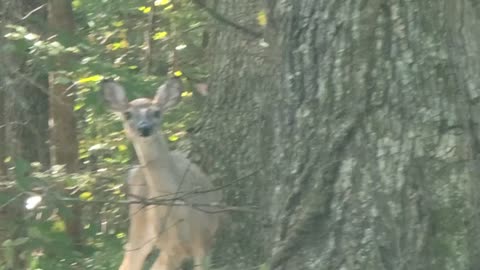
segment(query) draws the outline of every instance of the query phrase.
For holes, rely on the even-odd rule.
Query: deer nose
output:
[[[137,128],[139,132],[140,136],[145,137],[147,137],[151,135],[153,129],[153,125],[146,122],[140,122],[137,126]]]

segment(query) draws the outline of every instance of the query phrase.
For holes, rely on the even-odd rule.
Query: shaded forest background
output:
[[[251,212],[231,212],[229,222],[220,230],[210,269],[462,269],[480,270],[480,186],[479,181],[480,125],[480,4],[473,0],[338,1],[332,0],[244,0],[240,1],[200,0],[127,0],[105,1],[81,0],[5,0],[0,3],[0,222],[0,269],[116,269],[120,263],[128,225],[124,183],[126,172],[137,158],[121,131],[121,123],[103,107],[97,83],[104,78],[116,78],[126,87],[129,97],[152,96],[156,88],[169,76],[181,76],[186,86],[181,105],[167,115],[162,127],[172,149],[187,151],[191,159],[205,169],[223,190],[227,204],[255,210]]]
[[[120,264],[128,219],[123,184],[128,170],[135,160],[133,149],[124,137],[120,121],[104,108],[97,84],[104,78],[118,79],[127,87],[130,98],[153,95],[156,88],[169,76],[181,76],[186,86],[181,106],[165,117],[163,130],[172,147],[189,151],[188,133],[198,119],[205,97],[205,84],[208,79],[206,64],[210,24],[204,4],[200,1],[83,1],[21,1],[13,0],[0,3],[1,82],[0,87],[0,215],[1,269],[114,269]],[[33,203],[36,209],[24,209]]]

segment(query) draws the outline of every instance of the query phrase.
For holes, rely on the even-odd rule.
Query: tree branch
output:
[[[259,38],[263,36],[263,33],[255,31],[230,20],[226,18],[213,9],[207,6],[203,1],[199,0],[193,0],[193,2],[203,9],[212,17],[218,21],[223,23],[236,29],[239,30],[244,33],[254,37]]]
[[[106,203],[116,204],[120,205],[141,204],[146,206],[150,205],[154,205],[161,206],[159,205],[170,206],[180,206],[191,207],[197,210],[208,213],[218,213],[231,211],[255,213],[260,212],[252,208],[232,206],[223,205],[219,204],[210,204],[194,203],[190,204],[180,201],[175,201],[172,199],[168,199],[154,200],[148,199],[138,200],[116,200],[100,199],[82,200],[77,198],[67,197],[57,197],[56,200],[58,201],[73,202],[78,202],[94,204],[101,203],[101,204]],[[208,210],[203,208],[216,208],[219,210]]]

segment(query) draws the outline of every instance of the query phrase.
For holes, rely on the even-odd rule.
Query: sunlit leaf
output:
[[[173,76],[179,77],[183,75],[182,71],[178,70],[173,73],[175,75]]]
[[[162,6],[167,5],[172,1],[168,0],[156,0],[154,3],[155,6]]]
[[[104,149],[108,148],[107,147],[107,145],[105,144],[99,143],[101,144],[96,144],[92,146],[88,149],[89,152],[96,151]]]
[[[264,10],[261,10],[257,15],[257,20],[259,25],[261,26],[265,26],[267,23],[267,16]]]
[[[123,145],[119,145],[118,148],[119,151],[125,151],[129,148],[127,146],[122,144]]]
[[[38,195],[35,195],[28,198],[25,203],[25,207],[27,210],[31,210],[37,207],[40,202],[42,201],[42,197]]]
[[[174,134],[168,137],[169,141],[174,142],[178,140],[180,138],[176,135]]]
[[[39,35],[37,35],[33,33],[29,33],[25,35],[24,38],[28,40],[35,40],[39,38]]]
[[[265,48],[269,47],[269,45],[266,41],[262,39],[263,40],[260,40],[259,44],[260,46]]]
[[[186,91],[182,93],[181,96],[184,97],[188,97],[192,96],[192,92],[188,92]]]
[[[54,222],[51,228],[52,231],[57,232],[64,232],[66,227],[64,222],[62,221],[64,220],[58,220]]]
[[[85,102],[77,102],[79,103],[75,104],[74,109],[74,111],[77,111],[84,107],[86,105]]]
[[[79,53],[80,51],[78,47],[72,46],[74,47],[67,47],[65,50],[69,52],[75,53]]]
[[[142,12],[146,14],[149,13],[151,11],[151,7],[146,7],[141,11],[144,11]]]
[[[182,44],[177,46],[174,48],[177,50],[182,50],[186,48],[188,46],[186,44]]]
[[[90,200],[91,200],[93,195],[91,194],[93,193],[86,191],[88,192],[84,192],[79,195],[79,197],[80,199],[85,201]]]
[[[72,3],[72,7],[75,9],[79,8],[81,5],[81,1],[79,0],[73,0]]]
[[[142,6],[138,8],[139,11],[143,11],[147,8],[144,6]]]
[[[12,160],[11,156],[9,156],[5,158],[4,161],[6,163],[10,162]]]
[[[169,10],[173,9],[174,6],[171,4],[167,6],[163,9],[165,10]]]
[[[121,239],[126,237],[126,234],[124,233],[117,233],[116,236],[116,238]]]
[[[18,33],[6,33],[8,34],[4,35],[4,37],[10,40],[18,40],[22,39],[22,35]]]
[[[12,243],[14,242],[10,239],[5,240],[2,244],[2,247],[9,247],[13,245]]]
[[[111,24],[115,27],[120,27],[124,25],[124,22],[122,21],[116,21]]]
[[[93,75],[93,76],[82,78],[76,81],[78,82],[75,83],[80,84],[92,82],[97,82],[101,81],[104,77],[100,75]]]
[[[109,45],[111,45],[110,49],[113,50],[115,50],[123,48],[128,48],[129,44],[127,40],[124,39],[122,40],[121,41],[116,43],[110,44]],[[108,47],[110,46],[106,46]]]
[[[167,36],[168,32],[164,31],[160,31],[162,32],[158,32],[154,34],[152,38],[154,39],[152,40],[157,40],[165,38]]]

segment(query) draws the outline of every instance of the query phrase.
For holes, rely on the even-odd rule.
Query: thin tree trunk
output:
[[[4,161],[5,161],[6,157],[7,157],[6,144],[7,144],[6,139],[6,125],[4,109],[5,107],[5,98],[4,89],[0,87],[0,147],[0,181],[2,181],[3,177],[7,175],[7,167]]]
[[[426,269],[479,269],[479,194],[478,169],[480,109],[478,101],[480,96],[480,7],[472,0],[378,1],[268,0],[266,7],[269,23],[265,35],[269,48],[260,47],[258,40],[219,24],[212,36],[212,92],[204,113],[205,119],[195,141],[196,149],[215,178],[229,182],[258,168],[258,173],[233,185],[225,191],[229,204],[258,204],[262,214],[251,217],[233,213],[232,223],[220,236],[217,255],[224,263],[242,269],[266,262],[274,269]],[[217,12],[229,18],[248,18],[241,25],[247,25],[259,11],[258,1],[218,1]]]
[[[49,74],[49,81],[50,95],[49,99],[50,107],[50,134],[52,151],[51,155],[53,159],[52,164],[64,164],[67,173],[72,173],[78,171],[78,144],[76,132],[76,121],[73,108],[74,106],[75,88],[68,84],[62,83],[62,72],[52,70]],[[60,39],[67,43],[73,41],[75,28],[71,0],[48,0],[48,19],[49,29],[51,33],[58,34]],[[82,237],[81,208],[78,203],[73,203],[72,208],[72,213],[65,217],[67,232],[76,246],[80,248]],[[56,58],[56,66],[57,70],[67,69],[71,60],[69,55],[65,54]]]

